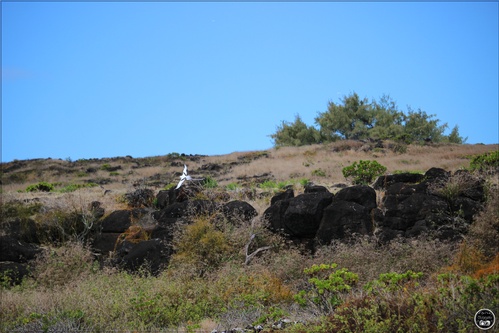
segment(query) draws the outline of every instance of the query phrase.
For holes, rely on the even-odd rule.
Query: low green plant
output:
[[[216,180],[210,176],[208,176],[203,179],[203,183],[202,183],[204,188],[214,188],[218,187],[218,184]]]
[[[54,184],[42,181],[36,184],[30,185],[27,187],[25,191],[28,192],[49,192],[54,191],[55,187],[54,188]]]
[[[380,290],[384,290],[393,291],[403,288],[404,284],[409,283],[413,281],[418,280],[423,276],[423,272],[414,272],[410,270],[404,273],[399,273],[393,272],[380,274],[379,278],[375,280],[368,282],[363,288],[369,293],[375,293]],[[416,287],[418,284],[416,281],[415,283]]]
[[[362,184],[366,185],[372,183],[375,177],[377,177],[385,173],[387,169],[386,167],[373,160],[361,160],[355,163],[342,169],[343,176],[348,179],[351,178],[354,184]]]
[[[322,169],[318,168],[320,169],[316,169],[312,171],[312,175],[315,176],[320,177],[324,177],[326,176],[326,172]]]
[[[470,170],[475,171],[475,170],[480,171],[487,171],[491,169],[495,170],[499,170],[499,151],[490,152],[482,154],[471,157],[470,166]]]
[[[230,191],[234,191],[238,189],[240,187],[239,184],[235,183],[230,183],[226,185],[226,189]]]
[[[350,291],[352,287],[358,282],[358,275],[349,271],[345,268],[336,269],[338,264],[333,263],[331,264],[326,264],[314,265],[309,268],[304,269],[304,273],[311,277],[308,279],[309,287],[307,290],[300,290],[294,297],[295,301],[301,306],[313,305],[322,313],[328,314],[332,312],[334,308],[341,304],[341,295]]]

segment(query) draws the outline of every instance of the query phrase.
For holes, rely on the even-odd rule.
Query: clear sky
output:
[[[372,3],[306,2],[147,2],[74,2],[28,3],[3,1],[2,6],[2,161],[37,158],[98,158],[130,155],[136,157],[164,155],[172,152],[213,155],[272,148],[270,136],[282,120],[293,121],[297,113],[311,126],[317,114],[326,110],[329,101],[340,102],[341,98],[353,92],[370,100],[389,94],[402,111],[419,108],[450,125],[448,133],[457,124],[462,137],[468,137],[468,143],[498,143],[498,115],[498,2],[378,2]]]

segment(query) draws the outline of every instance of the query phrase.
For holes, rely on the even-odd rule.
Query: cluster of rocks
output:
[[[382,176],[371,186],[362,185],[346,187],[333,194],[326,187],[313,185],[306,187],[304,193],[296,196],[291,188],[275,195],[262,217],[268,224],[268,228],[293,240],[306,244],[312,249],[335,240],[350,240],[362,235],[375,235],[381,243],[400,237],[414,237],[426,232],[442,239],[457,239],[465,233],[475,214],[482,208],[484,200],[484,181],[473,176],[465,171],[459,171],[452,175],[444,170],[432,168],[423,175],[406,173]],[[154,197],[152,191],[143,190],[127,195],[135,207],[128,210],[118,210],[106,215],[99,202],[93,202],[90,207],[96,221],[92,228],[92,250],[100,257],[114,265],[134,272],[146,263],[152,272],[159,272],[168,262],[174,250],[172,244],[177,226],[190,222],[192,216],[207,214],[218,214],[232,223],[249,223],[258,213],[248,202],[238,200],[227,202],[223,196],[220,200],[194,199],[201,186],[192,185],[160,192]],[[0,240],[0,272],[12,272],[11,281],[19,281],[28,272],[27,263],[41,251],[37,241],[35,221],[14,219],[7,224],[3,223],[3,235]],[[460,180],[452,183],[452,178]]]
[[[397,237],[413,237],[425,233],[432,233],[440,239],[457,239],[466,231],[474,216],[483,207],[484,197],[484,181],[464,171],[458,171],[452,177],[460,178],[448,191],[444,190],[452,176],[443,169],[433,168],[423,174],[404,173],[379,177],[373,186],[360,185],[344,188],[335,194],[330,193],[327,189],[321,186],[313,186],[306,188],[304,193],[295,197],[292,188],[273,198],[270,206],[263,214],[268,221],[271,229],[299,241],[307,240],[310,245],[328,244],[333,240],[348,240],[363,235],[376,235],[380,242],[387,242]],[[375,188],[385,195],[381,198],[377,198]]]

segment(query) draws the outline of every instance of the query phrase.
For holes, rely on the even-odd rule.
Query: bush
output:
[[[176,252],[172,259],[172,266],[182,266],[186,265],[194,270],[193,275],[203,276],[206,271],[216,269],[225,256],[229,254],[231,249],[224,233],[216,229],[215,225],[211,223],[209,217],[203,216],[197,216],[192,224],[188,225],[184,229],[180,231],[181,235],[177,239],[175,243]]]
[[[477,170],[478,171],[487,171],[491,170],[493,171],[497,171],[499,167],[499,151],[492,152],[477,155],[471,158],[470,165],[470,169],[473,171]]]
[[[352,287],[358,282],[358,275],[349,271],[345,268],[335,270],[338,265],[334,263],[329,265],[327,264],[314,265],[304,270],[304,273],[310,276],[308,281],[310,285],[308,289],[299,291],[295,296],[295,301],[303,307],[311,305],[317,308],[320,313],[332,313],[334,308],[341,304],[341,300],[340,295],[350,291]]]
[[[218,184],[216,180],[210,176],[206,176],[208,177],[204,178],[202,183],[204,188],[214,188],[218,187]]]
[[[350,166],[343,168],[342,172],[345,178],[352,178],[353,184],[364,184],[364,185],[372,183],[375,177],[377,177],[385,173],[387,169],[385,166],[383,166],[376,161],[366,161],[360,160],[359,162],[355,162]]]
[[[25,191],[28,192],[39,192],[37,191],[46,192],[50,192],[54,190],[54,186],[52,183],[44,182],[39,182],[39,183],[28,186]]]

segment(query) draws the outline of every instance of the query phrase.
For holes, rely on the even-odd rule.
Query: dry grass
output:
[[[490,203],[480,215],[470,231],[468,243],[460,246],[424,238],[395,242],[380,246],[372,238],[363,238],[352,244],[338,243],[322,248],[313,255],[291,244],[265,229],[261,220],[253,225],[230,226],[207,220],[185,229],[179,242],[205,242],[204,247],[187,246],[180,252],[186,265],[173,265],[156,278],[145,274],[136,276],[110,269],[96,269],[90,251],[79,244],[68,244],[59,248],[53,248],[38,260],[38,268],[33,273],[36,277],[17,287],[2,289],[1,315],[0,322],[10,324],[6,329],[0,325],[0,331],[9,331],[17,327],[21,332],[36,331],[62,324],[59,331],[69,331],[71,327],[96,331],[117,330],[125,332],[174,327],[192,330],[195,323],[202,329],[209,331],[259,320],[270,322],[277,316],[293,315],[297,319],[315,320],[306,310],[293,307],[292,296],[307,284],[303,270],[314,264],[335,263],[359,275],[359,286],[378,278],[381,273],[414,271],[424,273],[426,285],[436,288],[435,276],[446,267],[458,267],[454,272],[485,276],[498,272],[497,235],[489,231],[497,227],[498,215],[497,192],[490,192]],[[224,164],[227,172],[210,174],[221,185],[208,194],[214,197],[226,191],[231,199],[241,199],[250,203],[261,215],[268,206],[270,197],[254,195],[248,196],[247,191],[258,194],[265,191],[253,185],[230,191],[222,190],[223,185],[239,181],[236,177],[260,175],[271,172],[276,182],[305,178],[329,187],[337,183],[346,183],[340,170],[358,160],[375,160],[387,167],[389,173],[400,171],[425,171],[434,166],[454,171],[469,165],[468,156],[497,150],[499,145],[454,145],[408,146],[405,153],[397,153],[389,149],[364,151],[360,142],[338,142],[334,144],[274,149],[263,152],[237,152],[226,155],[200,157],[193,162],[187,157],[180,158],[158,157],[137,160],[141,167],[131,168],[137,164],[128,159],[111,159],[104,161],[72,162],[57,160],[34,161],[18,169],[23,175],[11,178],[12,173],[3,173],[2,180],[18,180],[4,182],[1,195],[2,201],[41,202],[44,208],[39,214],[55,211],[88,211],[90,202],[98,200],[107,213],[120,209],[128,209],[121,197],[159,175],[165,183],[177,181],[181,167],[171,166],[172,162],[188,165],[192,175],[205,176],[201,166],[209,163]],[[105,194],[101,187],[84,188],[68,193],[34,193],[18,192],[31,184],[43,181],[77,184],[93,178],[112,178],[114,182],[103,186],[112,192]],[[248,266],[244,265],[244,249],[252,231],[258,234],[253,247],[273,245],[271,250],[261,252]],[[110,176],[108,171],[99,169],[103,163],[123,166],[116,176]],[[482,254],[484,261],[475,267],[470,264],[470,259]],[[210,270],[201,269],[209,258],[215,263]],[[91,167],[98,171],[84,176],[82,172]],[[63,168],[72,168],[77,171],[68,172]],[[303,190],[295,184],[295,192]],[[323,176],[313,170],[323,170]],[[219,249],[214,253],[209,253],[212,248]],[[156,193],[162,188],[152,187]]]

